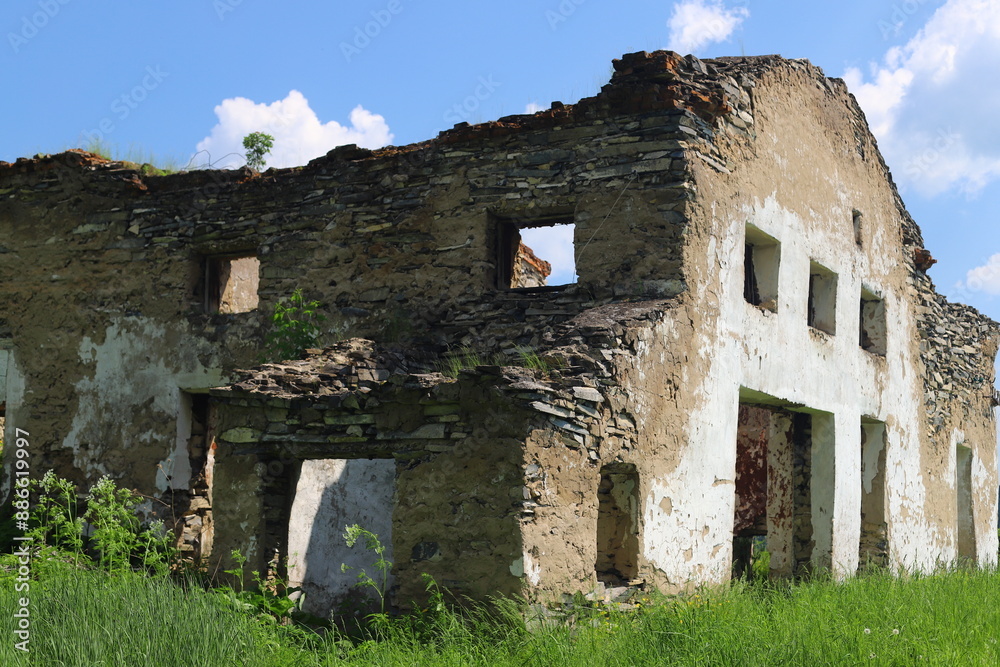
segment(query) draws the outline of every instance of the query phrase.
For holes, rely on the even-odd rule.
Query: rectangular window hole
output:
[[[606,584],[615,586],[627,584],[638,575],[638,533],[639,503],[638,474],[633,465],[607,466],[602,469],[598,492],[597,555],[595,567],[598,580]]]
[[[202,257],[202,272],[199,287],[205,313],[241,313],[256,310],[259,302],[259,277],[260,263],[258,258],[252,254],[212,256]]]
[[[887,349],[886,326],[886,315],[884,301],[872,291],[862,288],[860,303],[860,314],[859,343],[861,348],[874,354],[885,356]]]
[[[807,320],[809,326],[832,335],[836,333],[836,314],[837,274],[815,262],[810,262],[809,286]]]
[[[744,296],[746,301],[753,305],[773,312],[777,312],[778,283],[780,256],[780,243],[753,225],[747,224],[746,228],[744,252]]]
[[[852,213],[853,227],[855,242],[858,247],[862,247],[862,232],[863,214],[858,209],[853,209]]]
[[[523,289],[569,285],[577,282],[574,238],[575,224],[564,218],[545,220],[522,220],[502,219],[498,221],[498,287],[502,289]]]

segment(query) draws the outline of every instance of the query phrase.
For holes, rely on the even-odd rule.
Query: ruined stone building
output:
[[[727,580],[751,537],[766,545],[775,577],[826,567],[843,577],[871,563],[926,569],[961,558],[984,564],[996,561],[997,473],[993,377],[1000,327],[971,308],[946,302],[925,273],[932,261],[899,196],[858,105],[844,85],[808,63],[771,56],[704,60],[660,52],[625,55],[600,93],[577,103],[473,126],[462,124],[424,143],[371,151],[348,146],[294,169],[190,172],[158,177],[78,151],[0,164],[0,396],[8,428],[30,431],[34,472],[50,468],[83,484],[105,474],[151,497],[146,509],[173,522],[186,548],[214,567],[239,548],[256,568],[287,561],[292,581],[305,583],[311,608],[326,613],[356,579],[339,564],[364,564],[366,554],[347,549],[340,535],[351,522],[372,529],[391,548],[393,600],[403,606],[420,594],[425,571],[460,595],[521,594],[538,601],[625,583],[666,590]],[[260,364],[273,306],[296,290],[321,303],[324,349],[278,364]],[[550,259],[520,239],[541,226],[572,231],[575,283],[543,287]],[[450,360],[469,367],[443,374]]]

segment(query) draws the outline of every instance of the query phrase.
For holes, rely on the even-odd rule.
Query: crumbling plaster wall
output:
[[[514,117],[474,128],[460,127],[424,144],[375,152],[345,146],[304,168],[274,171],[258,179],[247,171],[145,176],[132,167],[76,152],[0,165],[0,220],[6,260],[0,272],[4,303],[3,318],[30,397],[18,420],[38,430],[48,464],[79,482],[113,469],[121,483],[156,494],[158,464],[176,459],[177,389],[203,389],[259,357],[265,313],[297,287],[323,302],[328,320],[327,340],[359,333],[381,338],[417,338],[437,350],[471,341],[490,350],[540,344],[544,330],[588,305],[618,296],[674,294],[684,288],[680,262],[683,186],[660,188],[651,198],[626,189],[633,181],[670,186],[683,182],[684,161],[676,159],[682,114],[667,102],[652,104],[637,98],[628,86],[609,85],[601,96],[530,116]],[[581,253],[578,287],[567,289],[552,302],[533,295],[492,300],[496,288],[495,217],[523,222],[561,214],[573,220]],[[261,261],[258,311],[233,315],[204,314],[198,283],[205,257],[255,252]],[[112,367],[109,357],[126,355],[129,366]],[[640,120],[633,113],[644,104],[650,113]]]
[[[860,112],[840,81],[827,79],[807,62],[785,61],[755,77],[740,79],[753,104],[744,106],[753,122],[741,128],[725,122],[710,140],[692,146],[693,152],[715,152],[715,162],[691,160],[695,193],[690,210],[690,240],[685,257],[690,289],[672,327],[691,326],[694,336],[686,354],[680,395],[694,399],[679,463],[647,498],[647,544],[691,546],[707,580],[723,580],[729,572],[737,405],[741,398],[781,403],[814,412],[814,455],[817,450],[816,415],[824,425],[822,438],[836,449],[824,454],[831,466],[820,474],[833,488],[813,490],[814,523],[829,523],[830,535],[817,543],[814,560],[842,575],[857,569],[860,522],[860,423],[863,415],[886,422],[890,552],[894,565],[930,569],[954,549],[954,490],[937,479],[948,474],[946,461],[932,455],[933,446],[927,439],[912,257],[903,235],[920,237],[904,212]],[[744,226],[750,222],[782,243],[777,312],[750,305],[743,298]],[[838,273],[837,332],[831,336],[806,326],[810,260]],[[861,350],[858,343],[859,298],[862,287],[879,293],[887,307],[888,354],[884,357]],[[982,468],[977,479],[977,532],[982,536],[983,556],[997,545],[984,515],[995,510],[996,480]],[[654,561],[672,582],[685,581],[693,570],[660,545]],[[854,241],[853,209],[863,211],[860,246]],[[666,500],[674,511],[670,516],[658,509]],[[985,359],[991,354],[989,346],[976,352]],[[657,526],[657,539],[649,540],[652,525]]]
[[[973,522],[977,560],[983,564],[996,562],[996,446],[996,415],[992,390],[995,380],[995,368],[991,362],[1000,344],[1000,325],[984,318],[969,306],[949,303],[933,290],[933,285],[926,274],[917,274],[914,279],[920,355],[923,366],[926,446],[924,458],[933,462],[928,473],[937,489],[935,504],[953,518],[953,525],[957,525],[959,513],[968,509],[957,506],[956,471],[956,446],[969,447],[972,457]],[[957,550],[957,536],[953,531],[950,549]]]
[[[557,382],[523,387],[506,408],[482,412],[507,380],[483,370],[470,398],[446,397],[450,385],[418,379],[385,404],[331,404],[319,378],[298,392],[314,399],[212,395],[226,403],[217,461],[219,553],[246,548],[256,565],[266,565],[280,545],[299,461],[306,458],[392,457],[401,498],[431,498],[394,518],[393,543],[405,600],[419,592],[415,571],[428,567],[444,582],[478,592],[565,592],[567,584],[593,583],[600,469],[605,465],[635,465],[639,482],[639,577],[665,589],[728,578],[731,564],[736,423],[739,401],[770,401],[814,414],[814,442],[836,443],[817,460],[832,467],[816,486],[815,521],[830,525],[813,555],[842,574],[856,567],[860,524],[860,421],[864,415],[887,425],[891,551],[896,565],[927,567],[955,549],[954,449],[959,439],[975,448],[977,550],[984,561],[995,551],[995,469],[984,393],[972,386],[996,344],[992,325],[940,304],[911,261],[920,233],[902,208],[859,110],[843,87],[806,63],[773,58],[701,60],[663,53],[625,56],[601,94],[576,104],[472,127],[461,125],[424,144],[373,151],[344,146],[300,169],[201,173],[154,177],[77,152],[0,166],[0,230],[3,240],[1,337],[9,333],[8,416],[38,431],[46,464],[79,479],[107,470],[148,494],[163,490],[166,470],[182,449],[179,390],[224,384],[233,370],[257,362],[265,313],[297,287],[323,303],[328,320],[322,343],[352,334],[416,344],[424,367],[451,344],[512,352],[516,344],[566,349],[579,365]],[[556,215],[576,223],[578,285],[547,294],[496,291],[496,219],[526,224]],[[204,314],[197,277],[206,257],[251,253],[261,259],[258,311],[233,315]],[[743,300],[743,229],[748,222],[781,241],[781,269],[775,313]],[[833,336],[805,326],[810,261],[838,273],[837,332]],[[890,348],[885,358],[858,349],[858,302],[862,286],[884,297]],[[961,382],[923,386],[924,367],[941,371],[968,357]],[[665,298],[642,313],[612,300]],[[855,242],[854,209],[862,211],[861,247]],[[326,422],[332,408],[355,421]],[[453,578],[454,562],[466,565],[462,579]],[[978,424],[956,433],[964,418]]]
[[[78,155],[0,166],[0,226],[3,230],[4,261],[0,265],[0,290],[3,294],[0,327],[15,373],[7,378],[22,388],[8,404],[9,423],[32,433],[33,469],[38,475],[51,468],[85,486],[106,472],[125,485],[153,495],[169,486],[164,474],[173,475],[173,486],[184,487],[183,470],[175,468],[180,389],[208,389],[226,378],[222,369],[250,360],[257,349],[255,326],[233,320],[210,323],[207,317],[190,317],[191,270],[187,257],[168,254],[165,247],[150,247],[130,235],[126,228],[130,214],[121,204],[137,208],[141,192],[113,168],[97,179]]]

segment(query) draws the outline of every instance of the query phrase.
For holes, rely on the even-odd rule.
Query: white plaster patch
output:
[[[157,486],[161,491],[166,489],[167,476],[176,477],[175,488],[185,488],[190,472],[176,462],[181,458],[187,460],[186,443],[178,458],[178,432],[177,421],[180,410],[181,387],[207,388],[225,383],[220,370],[203,368],[196,355],[197,346],[169,346],[164,342],[178,337],[175,332],[145,317],[114,320],[106,330],[103,344],[85,336],[79,347],[79,360],[92,368],[92,374],[79,380],[75,386],[78,402],[71,426],[63,441],[63,446],[74,450],[74,465],[91,477],[111,473],[104,459],[107,451],[121,451],[136,443],[163,443],[163,470],[157,472]],[[141,406],[152,418],[144,422],[155,424],[154,428],[140,428],[132,421],[132,406]],[[183,356],[177,349],[188,350]]]
[[[521,575],[515,574],[514,576],[520,577],[526,575],[530,585],[534,586],[538,586],[541,580],[542,567],[540,563],[535,561],[529,552],[525,552],[521,561],[522,571]],[[513,575],[513,564],[511,570]]]
[[[374,565],[378,555],[366,547],[363,537],[352,547],[347,547],[344,536],[346,526],[356,524],[377,535],[385,550],[384,558],[392,562],[392,517],[395,498],[395,461],[391,459],[323,459],[303,461],[296,489],[288,526],[289,584],[302,587],[305,597],[304,610],[325,618],[341,598],[357,585],[359,572],[365,571],[374,581],[381,583],[383,573]],[[391,572],[386,587],[392,586]]]

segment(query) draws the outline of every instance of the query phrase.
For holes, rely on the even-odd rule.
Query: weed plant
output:
[[[457,377],[462,370],[475,368],[483,365],[506,366],[520,366],[546,375],[553,371],[565,367],[562,359],[555,357],[543,357],[530,347],[524,346],[518,346],[513,349],[513,355],[498,353],[491,355],[486,355],[468,346],[463,346],[456,351],[449,353],[443,361],[437,365],[440,373],[449,377]]]
[[[156,520],[144,525],[137,519],[136,510],[142,498],[130,491],[120,488],[107,476],[102,477],[92,488],[84,500],[85,510],[80,512],[76,488],[50,471],[32,485],[38,493],[27,535],[38,552],[42,566],[50,560],[68,560],[77,565],[93,565],[110,572],[123,572],[134,568],[163,575],[169,570],[175,555],[170,537],[161,521]]]
[[[306,349],[317,346],[320,333],[320,324],[327,318],[317,310],[322,306],[318,301],[306,301],[300,289],[296,289],[288,299],[283,299],[275,304],[271,320],[271,331],[267,334],[265,342],[267,349],[265,361],[275,361],[299,359],[303,357]]]
[[[185,168],[182,162],[172,157],[158,157],[151,152],[133,145],[123,151],[118,146],[94,137],[84,148],[87,152],[93,153],[109,161],[133,163],[144,175],[150,175],[154,176],[175,173]]]

